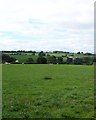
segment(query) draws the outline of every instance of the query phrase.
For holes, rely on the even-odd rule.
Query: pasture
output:
[[[69,118],[93,118],[94,116],[94,68],[91,64],[91,66],[83,65],[57,65],[45,64],[47,65],[41,64],[29,64],[31,65],[26,64],[22,65],[23,64],[13,64],[15,65],[9,64],[11,65],[2,65],[2,71],[3,75],[2,78],[3,78],[2,82],[3,86],[2,85],[3,97],[3,118]]]

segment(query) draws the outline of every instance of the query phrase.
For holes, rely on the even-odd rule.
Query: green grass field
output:
[[[9,64],[11,65],[3,65],[3,118],[66,118],[70,117],[79,118],[93,118],[94,116],[94,67],[92,66],[78,65],[52,65],[48,64],[44,65],[36,64],[25,65],[19,64],[13,65]]]

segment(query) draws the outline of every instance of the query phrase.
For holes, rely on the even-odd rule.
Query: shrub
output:
[[[37,63],[40,64],[47,64],[47,59],[45,57],[41,57],[41,56],[37,58]]]
[[[79,65],[82,64],[83,64],[83,59],[81,58],[75,58],[74,63],[75,64]]]

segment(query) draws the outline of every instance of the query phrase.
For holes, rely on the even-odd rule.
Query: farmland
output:
[[[3,81],[3,87],[2,85],[3,91],[3,118],[69,118],[67,117],[74,118],[93,118],[94,116],[94,69],[93,65],[72,65],[44,64],[29,64],[31,65],[25,64],[12,64],[8,65],[4,64],[2,65]]]

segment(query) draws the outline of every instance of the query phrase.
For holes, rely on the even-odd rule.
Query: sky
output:
[[[59,50],[71,52],[76,52],[80,51],[85,52],[94,52],[94,1],[96,0],[1,0],[0,3],[0,50],[29,50],[42,51],[40,50],[47,51],[52,51]]]

